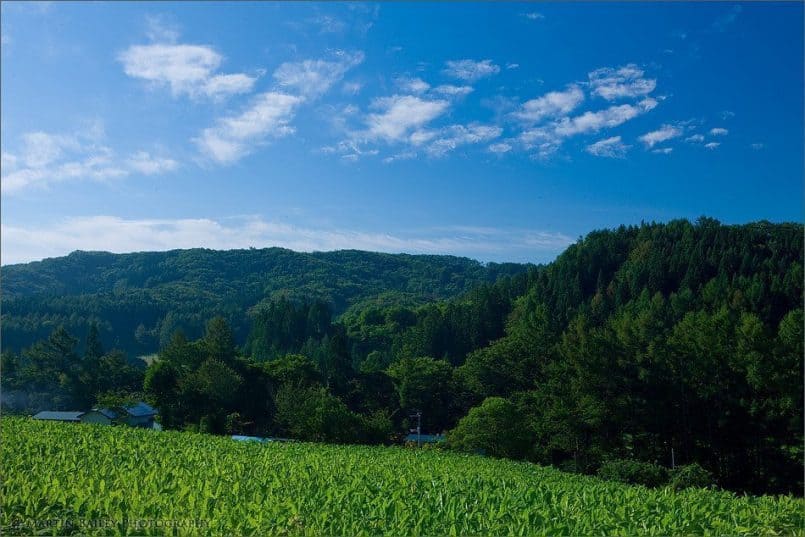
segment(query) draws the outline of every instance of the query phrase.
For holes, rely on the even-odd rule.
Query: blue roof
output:
[[[418,435],[415,433],[406,435],[405,442],[415,442],[419,441],[425,443],[430,443],[439,442],[445,440],[445,435],[432,435],[424,434]]]
[[[236,441],[253,442],[263,442],[266,440],[261,437],[241,435],[232,435],[231,438]]]
[[[85,413],[78,411],[42,411],[33,416],[34,419],[44,420],[67,421],[80,421],[80,417]]]
[[[134,405],[123,407],[129,415],[136,417],[153,416],[157,414],[157,412],[154,408],[147,404],[141,401]]]

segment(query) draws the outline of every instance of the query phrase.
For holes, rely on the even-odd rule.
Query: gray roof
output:
[[[43,420],[66,421],[80,421],[80,417],[85,413],[78,411],[42,411],[33,416],[34,419]]]
[[[143,402],[139,402],[134,405],[124,407],[127,413],[135,417],[154,416],[158,413],[154,408],[147,404]]]
[[[113,419],[117,418],[117,413],[114,411],[110,409],[106,408],[93,408],[92,411],[97,412],[103,415],[109,419]]]

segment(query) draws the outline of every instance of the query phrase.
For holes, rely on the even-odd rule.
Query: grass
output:
[[[729,492],[691,489],[680,492],[631,486],[565,473],[538,465],[430,450],[357,446],[238,443],[228,438],[177,432],[158,432],[128,428],[38,422],[23,418],[2,418],[2,534],[113,534],[296,535],[708,535],[805,535],[805,502],[799,498],[737,496]]]

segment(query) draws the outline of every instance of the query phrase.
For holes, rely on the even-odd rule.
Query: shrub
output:
[[[598,476],[603,479],[625,483],[643,485],[649,487],[659,487],[667,484],[669,479],[669,472],[667,468],[657,465],[634,460],[624,459],[614,459],[605,462],[598,470]]]
[[[670,483],[671,487],[677,490],[693,487],[698,488],[709,488],[715,486],[715,481],[713,475],[707,470],[696,463],[681,466],[672,471]]]
[[[497,397],[489,397],[479,406],[472,408],[466,416],[460,420],[456,427],[448,433],[447,439],[448,447],[472,453],[482,453],[495,457],[501,457],[517,459],[525,458],[528,453],[530,440],[522,417],[513,403],[503,398]]]

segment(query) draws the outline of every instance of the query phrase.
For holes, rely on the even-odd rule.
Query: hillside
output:
[[[395,300],[416,304],[455,296],[481,283],[494,281],[500,276],[525,271],[528,265],[510,264],[483,264],[470,259],[447,256],[388,254],[347,250],[331,252],[300,253],[278,248],[220,251],[201,249],[123,254],[99,252],[75,252],[65,257],[24,264],[4,266],[2,270],[2,335],[4,348],[18,350],[48,335],[55,326],[62,324],[73,333],[84,335],[91,320],[99,321],[104,342],[133,354],[155,352],[178,327],[189,336],[201,335],[205,321],[216,315],[225,316],[242,342],[248,325],[247,311],[261,302],[279,296],[324,301],[336,316],[353,304],[378,295],[391,294]]]
[[[5,534],[35,534],[34,519],[62,521],[57,534],[79,533],[162,534],[159,528],[134,525],[170,521],[181,526],[180,533],[226,535],[618,535],[802,535],[804,501],[788,497],[741,497],[725,491],[648,489],[569,474],[536,465],[431,450],[294,443],[239,443],[230,439],[190,433],[162,432],[87,425],[48,424],[8,417],[2,421],[3,503],[1,523]],[[84,521],[109,521],[110,528],[78,527]]]
[[[262,299],[251,315],[247,333],[235,338],[230,321],[212,316],[230,311],[179,312],[207,325],[203,333],[184,337],[163,320],[161,337],[170,340],[147,370],[132,371],[92,334],[55,330],[21,354],[3,353],[3,397],[13,397],[16,411],[87,408],[104,397],[130,393],[154,403],[166,428],[229,434],[275,435],[303,440],[379,444],[417,425],[410,417],[419,411],[424,432],[450,432],[458,449],[557,466],[568,471],[594,475],[615,458],[658,466],[701,465],[721,488],[756,493],[802,492],[803,420],[803,226],[795,223],[727,225],[703,217],[694,223],[682,220],[591,232],[547,266],[480,284],[448,299],[424,303],[411,292],[388,291],[356,301],[337,319],[317,300]],[[114,327],[117,318],[99,318]]]

